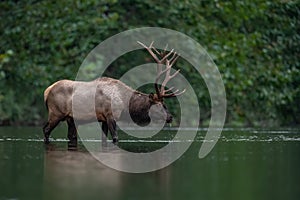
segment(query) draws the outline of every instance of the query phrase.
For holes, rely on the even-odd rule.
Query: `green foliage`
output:
[[[147,26],[156,26],[168,28],[183,32],[196,40],[203,45],[219,67],[226,89],[228,106],[227,125],[249,125],[253,126],[268,125],[288,125],[300,123],[300,69],[299,53],[300,43],[300,2],[295,0],[285,1],[278,0],[272,1],[249,0],[241,1],[221,1],[173,0],[158,2],[147,0],[126,0],[122,1],[112,0],[103,1],[93,0],[85,1],[75,0],[56,1],[58,0],[38,1],[30,0],[28,1],[10,1],[0,2],[0,15],[1,19],[0,28],[0,123],[11,122],[39,123],[45,119],[45,109],[43,103],[43,90],[53,82],[62,79],[74,79],[77,71],[84,58],[98,43],[117,33],[132,28]],[[201,109],[201,120],[207,125],[210,115],[210,99],[205,84],[201,79],[185,61],[179,60],[177,65],[191,82],[199,98]],[[131,67],[145,62],[145,54],[138,54],[140,59],[131,59],[139,52],[132,52],[116,61],[107,71],[107,75],[118,78]],[[169,103],[173,113],[179,112],[175,100]]]

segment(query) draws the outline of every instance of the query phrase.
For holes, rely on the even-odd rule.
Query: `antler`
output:
[[[164,50],[160,52],[153,46],[154,41],[152,41],[149,47],[142,43],[142,42],[136,41],[145,48],[150,54],[157,63],[157,75],[155,83],[155,86],[156,92],[159,98],[163,98],[174,97],[182,94],[185,92],[185,88],[181,93],[178,89],[173,92],[171,91],[175,88],[173,87],[172,87],[166,90],[165,88],[167,83],[178,74],[180,70],[177,70],[174,74],[170,74],[172,66],[174,65],[177,60],[179,56],[173,49],[168,53],[167,52],[167,44]],[[158,81],[163,75],[164,74],[165,74],[165,78],[161,85],[159,89]],[[166,68],[163,71],[161,66],[165,63]],[[171,56],[170,60],[167,58]],[[163,58],[158,58],[161,57]]]

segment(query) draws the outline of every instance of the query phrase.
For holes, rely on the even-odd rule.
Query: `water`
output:
[[[0,127],[0,199],[147,199],[170,199],[174,200],[189,199],[244,199],[299,199],[300,195],[300,129],[259,130],[255,129],[225,129],[220,139],[210,154],[202,160],[198,158],[199,149],[204,138],[205,129],[199,131],[195,141],[182,157],[169,166],[161,170],[149,173],[139,174],[131,174],[116,171],[105,166],[96,161],[80,143],[77,150],[68,150],[66,137],[66,126],[61,126],[53,132],[52,144],[46,147],[43,143],[41,128],[23,127],[18,128],[8,127]],[[175,133],[175,129],[162,132],[158,138],[136,140],[123,134],[120,135],[120,144],[122,148],[138,152],[146,152],[154,150],[166,145]],[[100,142],[95,140],[90,142]]]

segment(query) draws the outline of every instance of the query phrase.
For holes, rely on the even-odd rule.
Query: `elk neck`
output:
[[[149,124],[151,120],[149,116],[149,110],[151,106],[151,104],[149,100],[149,96],[146,94],[141,93],[137,92],[134,92],[129,102],[129,113],[133,121],[139,125],[145,125]]]

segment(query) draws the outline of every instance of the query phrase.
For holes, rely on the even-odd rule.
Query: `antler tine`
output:
[[[168,45],[167,43],[165,47],[163,51],[162,49],[161,52],[159,52],[157,51],[158,54],[163,57],[165,56],[167,51]]]
[[[180,71],[180,69],[179,69],[172,75],[170,75],[170,79],[174,78]]]
[[[153,49],[152,44],[153,46],[154,41],[152,41],[149,47],[142,43],[143,42],[138,41],[137,42],[145,48],[150,54],[158,64],[161,64],[161,62],[156,55],[152,50]]]
[[[155,90],[160,92],[156,94],[160,94],[164,92],[164,88],[166,85],[168,81],[166,81],[165,82],[166,78],[165,79],[163,83],[162,84],[161,88],[159,90],[158,81],[162,76],[163,75],[166,73],[168,73],[168,71],[172,68],[167,68],[163,70],[162,69],[159,73],[158,71],[157,74],[155,81]]]
[[[161,55],[161,53],[154,47],[150,47],[159,55]]]
[[[180,69],[179,69],[174,73],[172,75],[170,74],[172,65],[174,64],[178,57],[177,55],[174,60],[171,61],[171,63],[170,65],[170,60],[166,60],[166,68],[163,72],[164,74],[164,71],[166,75],[164,80],[161,85],[160,94],[160,96],[164,98],[167,97],[173,97],[178,96],[184,93],[185,91],[185,89],[182,91],[181,92],[177,89],[176,91],[169,93],[173,88],[173,87],[166,90],[165,91],[166,84],[180,72]]]
[[[164,49],[164,50],[159,51],[153,46],[152,48],[156,53],[162,57],[164,57],[166,54],[166,52],[168,45],[167,43]]]
[[[150,54],[158,64],[162,64],[169,56],[173,54],[172,58],[169,60],[171,60],[177,55],[176,51],[175,53],[173,48],[169,53],[165,55],[164,56],[163,58],[159,59],[156,54],[161,55],[159,56],[163,56],[163,54],[165,54],[166,50],[166,49],[168,45],[166,45],[165,50],[162,52],[160,52],[153,46],[154,42],[153,40],[150,45],[149,46],[149,47],[142,43],[143,42],[138,41],[137,42],[145,48]],[[154,49],[155,53],[153,51]]]
[[[174,52],[172,56],[169,60],[171,61],[177,56],[177,52]]]
[[[175,87],[172,87],[166,90],[165,89],[165,93],[172,91],[174,88]]]
[[[163,98],[168,98],[172,97],[179,96],[186,92],[186,89],[182,90],[184,91],[179,92],[178,88],[175,92],[170,93],[162,95]]]
[[[138,43],[144,47],[144,48],[148,49],[148,47],[146,45],[139,41],[136,42]]]
[[[162,62],[166,60],[167,60],[168,57],[172,54],[173,54],[174,49],[172,49],[169,53],[162,58],[161,61]]]
[[[152,41],[149,47],[149,48],[153,48],[152,47],[154,43],[154,41]]]
[[[162,71],[160,67],[160,71],[157,72],[157,76],[155,82],[155,88],[158,95],[159,97],[161,93],[161,91],[164,89],[160,88],[162,89],[159,89],[158,81],[162,76],[163,74],[164,76],[164,72],[165,73],[170,69],[168,68],[167,68],[163,70]]]
[[[170,73],[172,65],[171,65],[169,60],[166,60],[166,69],[163,71],[166,71],[166,75],[164,80],[161,86],[161,91],[163,91],[162,93],[164,94],[164,87],[165,89],[166,84],[180,72],[180,69],[178,69],[175,73],[171,75]]]
[[[164,53],[165,53],[168,47],[168,45],[167,43],[164,49]]]
[[[173,66],[179,57],[180,55],[175,52],[171,59],[170,58],[171,66]]]
[[[179,54],[172,49],[170,52],[166,53],[167,52],[168,44],[166,45],[164,50],[163,51],[159,51],[153,46],[154,42],[153,40],[149,46],[149,47],[139,41],[136,41],[145,48],[150,54],[157,63],[157,76],[155,82],[155,89],[158,97],[161,98],[165,98],[177,96],[182,94],[185,92],[185,88],[181,93],[178,89],[173,92],[172,91],[174,87],[168,88],[170,89],[165,89],[167,83],[173,78],[181,71],[179,70],[178,70],[174,73],[171,76],[171,69],[179,57]],[[162,83],[160,89],[158,83],[159,79],[165,74],[165,77]],[[162,65],[165,64],[166,68],[162,71]],[[171,56],[170,60],[168,58]]]

